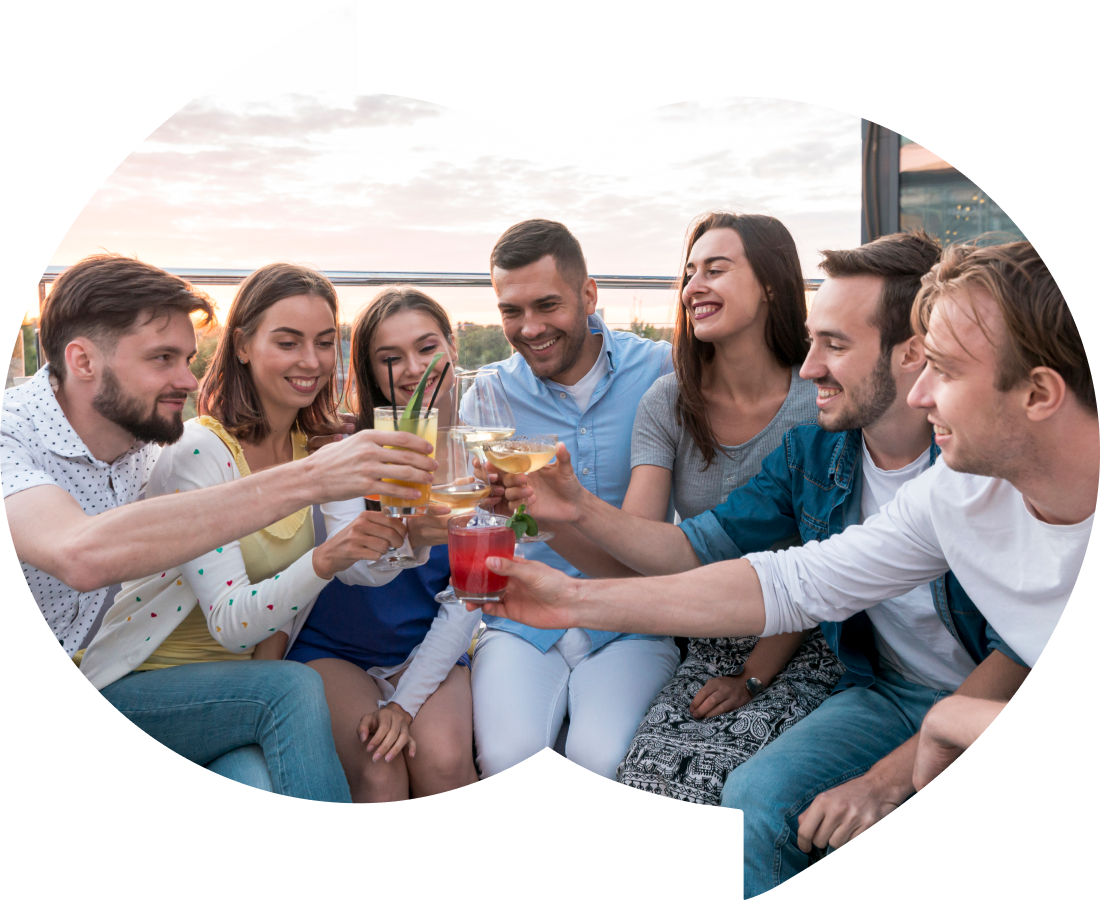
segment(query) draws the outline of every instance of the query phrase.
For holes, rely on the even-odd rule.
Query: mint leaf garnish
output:
[[[514,531],[518,541],[525,535],[534,537],[538,534],[538,527],[534,518],[525,512],[526,508],[525,504],[520,504],[511,517],[506,521],[505,525]]]

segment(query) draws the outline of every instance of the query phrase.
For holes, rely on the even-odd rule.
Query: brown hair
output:
[[[339,400],[336,385],[337,374],[342,367],[339,333],[338,301],[334,286],[324,275],[308,267],[287,263],[275,263],[256,270],[242,283],[230,308],[223,335],[201,384],[198,405],[199,413],[216,418],[237,439],[252,443],[261,440],[271,432],[248,366],[240,362],[237,356],[238,331],[243,339],[253,334],[265,312],[281,300],[300,295],[319,297],[331,307],[337,331],[337,367],[309,407],[299,410],[295,425],[308,436],[332,432],[339,421],[337,414]]]
[[[794,240],[784,225],[774,217],[715,211],[704,214],[690,225],[687,234],[677,298],[677,315],[673,339],[673,360],[679,391],[676,408],[677,420],[690,434],[708,467],[716,458],[717,443],[701,388],[704,368],[712,362],[715,352],[712,344],[699,340],[694,333],[694,327],[682,301],[682,293],[689,280],[686,269],[691,250],[702,235],[711,229],[726,228],[737,232],[743,244],[746,258],[768,301],[764,341],[778,362],[786,366],[800,365],[805,359],[809,344],[805,288]]]
[[[112,349],[119,338],[132,329],[143,314],[148,314],[147,321],[176,312],[203,314],[198,323],[202,328],[214,321],[213,307],[207,295],[195,289],[185,280],[142,261],[115,254],[103,254],[90,256],[67,268],[55,283],[40,317],[40,341],[52,373],[63,384],[66,373],[64,355],[66,346],[75,338],[83,336],[107,350]]]
[[[580,244],[567,228],[560,223],[543,219],[530,219],[512,226],[503,233],[496,243],[490,255],[490,270],[495,267],[508,271],[520,268],[534,263],[548,255],[554,258],[558,273],[579,295],[588,276],[587,267]]]
[[[356,431],[373,429],[374,407],[391,405],[393,401],[387,399],[375,379],[370,357],[371,345],[378,328],[387,318],[399,312],[412,310],[426,314],[436,321],[444,338],[450,345],[454,346],[454,335],[447,312],[439,303],[412,285],[396,285],[382,289],[357,315],[352,326],[349,380],[347,395],[348,408],[356,417]]]
[[[821,251],[824,258],[820,265],[826,275],[833,278],[866,275],[881,277],[884,282],[878,305],[870,323],[879,329],[881,354],[886,355],[894,347],[914,335],[911,318],[914,299],[921,286],[921,279],[940,259],[942,251],[938,242],[921,228],[908,233],[889,234],[854,249]]]
[[[994,299],[1003,318],[1006,339],[998,349],[996,390],[1007,391],[1028,378],[1032,369],[1043,365],[1057,372],[1080,403],[1096,416],[1097,402],[1088,361],[1080,334],[1060,290],[1043,261],[1030,242],[1024,241],[992,246],[980,246],[975,242],[948,245],[940,262],[922,280],[922,286],[912,310],[912,326],[922,337],[926,335],[932,312],[938,300],[946,294],[976,286],[984,290]],[[976,322],[993,344],[989,330],[974,310]]]

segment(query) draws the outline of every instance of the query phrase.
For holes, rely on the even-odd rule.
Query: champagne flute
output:
[[[437,439],[437,425],[438,411],[434,409],[421,409],[416,416],[408,420],[403,419],[404,407],[379,407],[374,410],[374,429],[378,431],[403,431],[415,434],[429,442],[433,448],[429,456],[434,458]],[[426,514],[430,498],[431,484],[394,479],[384,479],[382,481],[420,490],[420,497],[411,500],[382,494],[380,498],[382,510],[388,517],[401,518]],[[385,570],[414,567],[418,564],[415,556],[402,555],[397,548],[392,547],[378,562],[378,568]]]
[[[537,471],[549,463],[555,457],[558,438],[556,434],[538,434],[540,435],[520,436],[512,435],[508,439],[492,441],[486,444],[484,452],[487,458],[498,470],[511,474],[527,474]],[[544,542],[554,538],[554,532],[541,531],[534,536],[524,535],[518,539],[521,543]]]

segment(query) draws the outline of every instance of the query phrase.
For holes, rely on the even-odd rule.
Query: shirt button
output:
[[[580,429],[580,433],[582,434],[586,434],[586,429],[585,427],[581,427]]]
[[[587,475],[589,474],[589,468],[585,467],[582,471],[582,474]]]
[[[565,392],[560,392],[559,396],[561,397],[559,398],[565,399],[567,395],[566,394]]]

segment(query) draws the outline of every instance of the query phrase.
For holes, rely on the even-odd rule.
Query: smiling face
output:
[[[818,422],[825,430],[833,432],[870,427],[891,407],[897,396],[897,385],[891,367],[891,354],[881,354],[881,332],[873,322],[883,288],[883,278],[867,275],[825,279],[815,295],[807,320],[812,343],[800,373],[801,377],[813,381],[817,387]]]
[[[523,357],[537,376],[571,384],[585,374],[573,372],[579,365],[589,334],[587,317],[595,313],[597,293],[595,282],[590,278],[585,281],[580,294],[563,279],[552,256],[548,255],[531,264],[511,271],[493,267],[492,277],[506,339]]]
[[[297,417],[297,412],[310,406],[333,375],[335,369],[337,336],[333,311],[328,302],[319,296],[302,294],[279,300],[263,313],[251,335],[245,338],[238,333],[236,353],[248,366],[253,383],[269,420]]]
[[[742,240],[737,231],[729,228],[712,228],[701,235],[691,248],[685,270],[686,283],[681,293],[681,301],[694,327],[695,337],[709,343],[720,341],[754,327],[762,336],[768,312],[765,291],[757,279],[746,256]]]
[[[927,365],[909,394],[909,405],[927,412],[945,463],[959,472],[1012,479],[1032,455],[1024,397],[1031,387],[1027,381],[1005,392],[996,389],[998,355],[995,343],[1005,339],[1003,319],[994,299],[976,285],[965,294],[958,292],[941,297],[932,311],[924,341]],[[985,330],[975,320],[979,315]]]
[[[101,415],[141,441],[173,444],[183,433],[182,412],[189,392],[195,390],[199,384],[188,367],[196,352],[195,331],[190,317],[182,312],[173,312],[166,316],[150,319],[119,338],[109,353],[104,354],[101,374],[92,401],[93,408]]]
[[[425,390],[425,407],[434,392],[443,368],[450,361],[451,366],[446,375],[440,396],[445,395],[452,386],[456,354],[454,345],[445,338],[439,324],[431,315],[416,309],[405,309],[388,316],[376,328],[371,342],[370,361],[375,382],[389,401],[399,407],[406,404],[436,353],[443,353],[428,379]],[[396,400],[390,396],[387,360],[392,360]]]

